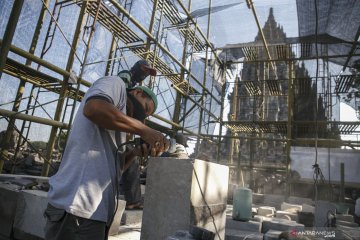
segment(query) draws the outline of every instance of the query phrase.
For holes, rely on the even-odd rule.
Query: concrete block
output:
[[[226,233],[225,240],[263,240],[263,234],[257,232],[247,231],[242,231],[231,229],[226,229],[225,235]]]
[[[311,205],[307,204],[302,204],[302,212],[308,212],[315,213],[315,207]]]
[[[286,219],[289,220],[293,221],[297,221],[298,215],[299,214],[291,212],[283,211],[276,211],[276,215],[275,213],[276,218]]]
[[[280,235],[282,234],[282,231],[272,230],[270,230],[266,232],[263,239],[266,240],[276,240],[280,239]]]
[[[261,206],[263,207],[259,207],[258,210],[257,214],[261,216],[270,217],[275,215],[275,213],[276,209],[273,207],[265,206]]]
[[[0,238],[9,239],[11,235],[16,212],[17,202],[20,193],[17,189],[20,187],[14,184],[0,183],[0,234]]]
[[[339,221],[337,220],[349,222],[354,222],[354,217],[353,215],[345,214],[336,214],[336,220]]]
[[[115,214],[113,222],[111,226],[110,225],[109,234],[110,236],[118,234],[121,223],[122,216],[124,212],[126,204],[126,201],[119,199],[118,200],[118,204],[116,214]]]
[[[44,228],[46,223],[46,219],[43,215],[48,203],[47,192],[43,191],[35,190],[22,190],[18,198],[17,204],[17,208],[15,217],[14,222],[14,237],[17,239],[28,239],[26,240],[35,239],[40,239],[44,238]]]
[[[173,234],[178,230],[188,230],[190,225],[201,227],[214,232],[215,226],[222,240],[225,236],[225,229],[228,187],[229,170],[227,166],[220,165],[215,163],[196,160],[192,164],[191,159],[161,158],[150,158],[147,173],[147,187],[145,195],[141,235],[142,240],[164,239]],[[206,201],[204,201],[203,195]],[[215,223],[213,221],[214,217]]]
[[[283,202],[281,205],[281,211],[284,211],[296,213],[298,211],[302,211],[302,205],[291,204],[289,203]]]
[[[312,199],[308,198],[297,197],[291,196],[287,199],[287,202],[291,204],[295,204],[302,205],[302,204],[315,205],[315,203]]]
[[[258,221],[252,221],[254,220],[246,221],[239,221],[233,220],[231,216],[228,216],[226,220],[226,226],[225,224],[226,229],[231,229],[243,231],[261,232],[262,223]]]
[[[285,197],[282,195],[265,194],[264,197],[264,205],[274,207],[277,209],[279,209],[281,208],[281,204],[285,201]]]
[[[324,227],[327,222],[328,216],[327,216],[329,211],[332,211],[334,214],[336,210],[336,206],[332,203],[327,201],[317,201],[315,204],[315,221],[314,226],[317,227]]]
[[[271,221],[266,220],[262,222],[262,233],[265,233],[271,229],[272,230],[284,231],[295,230],[304,230],[304,225],[302,224],[296,223],[296,222],[283,219],[280,219],[276,218],[276,219],[269,220]]]

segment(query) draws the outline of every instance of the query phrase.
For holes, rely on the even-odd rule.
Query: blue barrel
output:
[[[233,212],[232,217],[234,220],[247,221],[251,219],[252,217],[252,190],[247,188],[236,188],[238,189],[234,190],[233,197]]]

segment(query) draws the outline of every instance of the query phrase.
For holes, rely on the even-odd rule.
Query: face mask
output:
[[[131,69],[130,71],[132,74],[131,78],[132,82],[140,83],[141,82],[149,75],[147,74],[141,69],[141,65],[139,64],[135,64]]]
[[[142,122],[144,121],[144,120],[147,116],[143,107],[141,104],[132,94],[128,93],[127,94],[128,97],[132,103],[133,107],[133,115],[132,117]]]

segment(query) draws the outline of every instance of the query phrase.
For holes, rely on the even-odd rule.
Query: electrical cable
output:
[[[111,226],[115,217],[116,213],[118,209],[118,203],[119,185],[119,171],[122,171],[123,168],[125,163],[124,161],[120,161],[120,166],[118,166],[118,162],[119,152],[122,147],[128,145],[133,144],[136,142],[134,141],[128,141],[119,145],[116,150],[115,155],[115,195],[115,208],[112,216],[109,223],[109,227]],[[121,153],[122,154],[126,153],[125,152]],[[122,175],[121,173],[120,177]]]
[[[318,98],[317,94],[318,82],[318,70],[319,66],[318,49],[318,15],[317,0],[314,1],[315,7],[315,42],[316,62],[316,67],[315,88],[315,96],[316,100],[315,107],[315,162],[313,166],[314,170],[314,176],[313,174],[314,180],[314,186],[315,194],[314,198],[316,202],[318,195],[318,189],[317,187],[319,175],[323,177],[321,170],[318,164],[318,148],[317,150],[318,144]]]

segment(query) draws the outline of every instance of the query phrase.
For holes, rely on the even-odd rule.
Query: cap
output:
[[[145,86],[135,86],[135,87],[128,89],[131,90],[140,89],[148,95],[152,100],[154,104],[154,111],[151,113],[154,113],[156,111],[158,103],[157,98],[154,92],[149,88]]]
[[[143,60],[140,60],[134,64],[137,64],[142,65],[145,69],[149,70],[150,75],[152,76],[156,76],[157,72],[156,69],[152,68],[151,65],[147,62],[149,61]]]
[[[175,137],[176,143],[178,143],[184,146],[184,147],[188,147],[187,142],[187,138],[181,133],[176,133]]]

